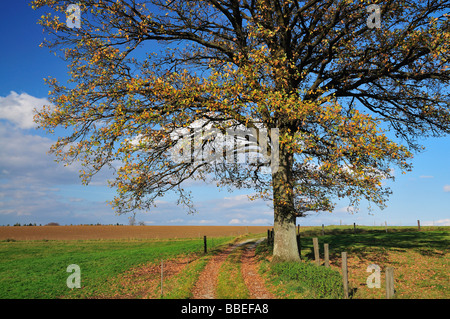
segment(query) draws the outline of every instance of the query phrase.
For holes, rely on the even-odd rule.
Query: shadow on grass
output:
[[[301,243],[302,251],[306,252],[304,256],[310,259],[314,259],[312,237],[318,237],[320,249],[322,251],[324,243],[328,243],[330,247],[330,258],[340,256],[341,252],[346,251],[350,251],[363,256],[374,253],[374,249],[380,253],[379,258],[383,259],[382,249],[393,249],[400,250],[412,249],[425,256],[431,256],[444,255],[448,250],[450,246],[450,231],[393,231],[389,232],[374,230],[361,231],[354,234],[352,230],[336,230],[326,231],[326,235],[322,236],[313,233],[307,234],[301,234]]]

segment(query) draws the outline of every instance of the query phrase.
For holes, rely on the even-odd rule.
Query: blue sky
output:
[[[13,1],[3,1],[0,5],[0,29],[2,40],[0,57],[0,225],[19,223],[45,224],[49,222],[57,222],[61,224],[113,224],[118,223],[127,224],[129,215],[118,216],[106,202],[114,197],[114,190],[107,187],[108,172],[103,172],[88,186],[82,186],[78,174],[78,166],[66,167],[56,163],[46,152],[57,137],[36,129],[32,121],[32,109],[46,104],[49,89],[44,83],[43,78],[51,75],[63,83],[68,79],[66,64],[46,49],[38,47],[45,36],[37,22],[43,11],[33,11],[25,0]],[[380,225],[386,221],[389,225],[415,225],[419,219],[422,225],[450,225],[450,137],[424,140],[426,151],[415,156],[413,171],[404,175],[396,173],[396,182],[388,182],[393,192],[385,210],[376,209],[370,215],[364,205],[357,214],[347,212],[345,202],[339,203],[333,213],[319,213],[297,220],[302,225],[341,224]],[[174,198],[169,195],[161,199],[154,211],[136,214],[136,221],[143,221],[148,225],[271,225],[273,220],[273,210],[263,201],[250,202],[245,191],[228,192],[224,190],[219,191],[215,186],[196,183],[189,185],[199,213],[189,216],[181,207],[177,207]]]

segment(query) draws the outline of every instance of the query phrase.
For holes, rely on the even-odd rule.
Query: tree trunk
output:
[[[273,262],[294,261],[300,261],[296,235],[296,218],[293,199],[293,179],[292,175],[293,155],[280,144],[279,161],[279,166],[277,171],[272,174],[273,188],[274,218],[274,239]]]
[[[291,261],[300,261],[300,257],[298,252],[298,248],[296,235],[295,230],[295,217],[291,213],[287,216],[281,213],[277,213],[277,211],[275,208],[274,229],[274,239],[273,260],[274,262]]]

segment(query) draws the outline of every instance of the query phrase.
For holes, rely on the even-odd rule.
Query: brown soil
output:
[[[271,227],[265,226],[122,226],[102,225],[96,226],[78,225],[76,226],[0,226],[0,240],[12,239],[17,240],[68,240],[111,239],[158,239],[181,238],[203,238],[203,236],[213,237],[236,236],[242,235],[248,233],[264,233]]]
[[[275,296],[269,292],[266,288],[264,279],[259,275],[258,270],[258,265],[255,254],[255,248],[256,244],[252,244],[245,249],[242,255],[241,260],[241,269],[244,281],[250,293],[250,299],[275,299]]]

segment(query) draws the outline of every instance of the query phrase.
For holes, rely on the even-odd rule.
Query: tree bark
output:
[[[296,217],[294,208],[293,193],[293,180],[292,176],[293,158],[293,154],[289,152],[281,145],[279,155],[280,157],[278,170],[272,175],[273,185],[274,220],[274,237],[273,262],[294,261],[300,261],[296,236]]]

